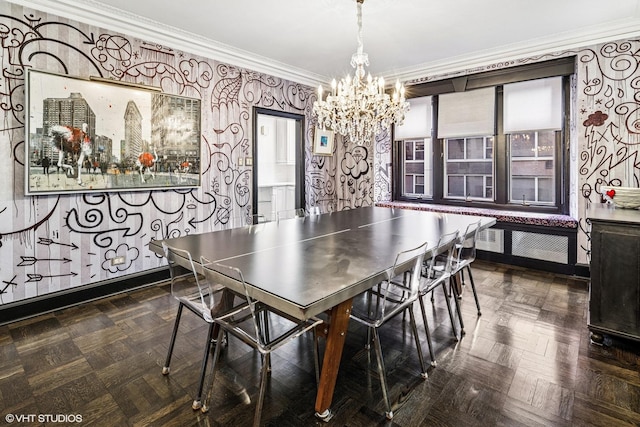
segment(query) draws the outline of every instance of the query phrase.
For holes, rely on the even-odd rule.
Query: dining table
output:
[[[326,338],[325,347],[315,405],[315,415],[326,422],[333,416],[330,410],[349,322],[353,298],[384,280],[386,272],[392,267],[399,252],[417,247],[427,241],[427,258],[436,255],[436,247],[440,236],[453,232],[472,233],[467,227],[475,223],[483,230],[495,224],[496,219],[491,217],[371,206],[250,225],[241,227],[188,235],[162,240],[151,240],[148,249],[163,257],[162,242],[190,253],[198,268],[201,255],[210,261],[240,269],[253,298],[301,321],[325,313],[327,321],[318,332]],[[244,292],[240,284],[227,283],[235,291]],[[176,261],[187,268],[191,268],[186,259]]]

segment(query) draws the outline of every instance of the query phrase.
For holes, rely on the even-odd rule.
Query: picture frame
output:
[[[333,131],[322,129],[316,126],[315,131],[313,146],[313,154],[323,156],[332,156],[333,152],[335,139],[335,135]]]
[[[25,128],[25,195],[32,195],[119,191],[137,191],[159,189],[196,188],[201,186],[201,99],[166,94],[157,88],[99,78],[84,78],[31,69],[27,69],[25,84],[26,111]]]

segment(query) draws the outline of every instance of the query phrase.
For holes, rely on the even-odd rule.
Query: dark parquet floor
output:
[[[311,337],[299,339],[276,351],[262,419],[264,424],[282,426],[596,426],[640,425],[640,346],[629,342],[611,340],[604,346],[591,345],[587,328],[588,285],[585,280],[476,261],[473,268],[484,314],[477,316],[470,289],[465,290],[462,300],[466,334],[459,342],[453,339],[443,297],[436,298],[430,317],[438,364],[424,381],[419,376],[419,366],[409,328],[400,316],[381,331],[391,393],[398,406],[392,421],[386,421],[373,353],[364,351],[364,331],[351,323],[333,402],[334,416],[327,424],[314,419],[315,384],[311,354]],[[190,406],[198,377],[200,358],[207,327],[188,311],[183,315],[170,376],[160,374],[177,306],[164,283],[0,327],[0,425],[30,425],[165,426],[242,426],[251,424],[258,384],[260,356],[233,339],[223,351],[223,361],[216,379],[211,410],[207,415],[192,411]],[[81,417],[81,423],[41,423],[37,416],[43,414]],[[30,422],[19,423],[10,417],[33,416]],[[424,352],[428,358],[427,344],[421,334]]]

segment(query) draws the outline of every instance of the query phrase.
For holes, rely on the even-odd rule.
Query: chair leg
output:
[[[208,364],[209,353],[213,344],[213,336],[215,328],[214,329],[215,323],[210,323],[209,325],[207,342],[205,346],[201,369],[199,384],[197,393],[196,397],[192,403],[192,410],[199,410],[202,406],[202,394],[206,373],[207,364]]]
[[[269,310],[265,309],[261,311],[262,316],[258,315],[258,319],[259,327],[262,328],[263,333],[265,342],[270,342],[271,340],[269,333]],[[271,358],[265,358],[264,355],[260,355],[263,364],[266,363],[267,365],[267,371],[271,371]]]
[[[453,314],[453,309],[452,311],[450,299],[447,295],[447,290],[446,283],[442,283],[443,294],[446,302],[452,328],[453,335],[456,341],[458,341],[458,337],[457,332],[455,321]]]
[[[376,328],[368,328],[373,329],[374,343],[377,362],[378,371],[380,379],[383,396],[387,409],[386,416],[389,420],[393,418],[393,414],[389,397],[386,379],[386,375],[383,358],[381,346],[378,332]]]
[[[170,364],[179,325],[184,305],[180,302],[178,309],[169,346],[168,351],[164,365],[162,369],[162,374],[167,376],[170,372]]]
[[[467,265],[466,269],[467,268],[472,289],[477,309],[477,315],[479,316],[482,314],[481,311],[478,297],[475,285],[471,271],[470,265]]]
[[[210,377],[208,382],[209,386],[204,402],[201,407],[201,412],[206,413],[209,408],[209,404],[212,393],[216,371],[219,358],[222,347],[221,345],[216,345],[211,366],[211,370]],[[219,328],[217,339],[219,341],[223,340],[224,333],[223,329]]]
[[[415,319],[415,315],[413,311],[413,304],[408,308],[412,330],[418,354],[420,364],[421,368],[421,376],[424,380],[428,378],[427,368],[426,367],[419,337],[416,323]]]
[[[432,346],[432,341],[430,333],[429,326],[426,314],[426,311],[423,299],[425,295],[421,295],[419,298],[419,303],[421,310],[424,325],[425,329],[428,346],[431,360],[431,366],[436,367],[437,363]]]
[[[457,289],[457,280],[455,276],[451,276],[451,282],[450,290],[455,303],[459,321],[460,325],[460,334],[463,335],[465,334],[464,325],[460,306],[459,295]]]
[[[261,374],[261,380],[259,394],[256,404],[253,426],[255,427],[259,427],[266,388],[267,383],[269,375],[269,371],[268,366],[270,366],[270,353],[266,353],[264,356],[264,361]]]
[[[319,346],[318,341],[319,343],[319,337],[317,333],[315,328],[313,328],[314,356],[314,364],[316,380],[316,386],[318,387],[319,386],[320,374],[320,359]]]
[[[365,349],[369,350],[371,347],[371,345],[372,339],[376,339],[374,338],[372,338],[372,328],[367,328],[366,336]]]

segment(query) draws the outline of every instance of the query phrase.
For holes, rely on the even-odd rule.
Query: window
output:
[[[401,193],[413,197],[432,197],[432,185],[433,165],[431,135],[432,122],[431,97],[409,99],[410,109],[405,118],[404,123],[396,128],[396,138],[402,140],[400,156],[403,160],[403,176]]]
[[[510,203],[549,205],[555,205],[556,149],[559,131],[562,127],[562,116],[561,112],[562,100],[562,80],[558,77],[509,84],[504,86],[503,104],[504,132],[508,141],[509,153]]]
[[[574,71],[574,57],[543,63],[458,78],[416,85],[412,89],[412,93],[429,95],[410,99],[411,109],[405,120],[405,124],[395,128],[394,173],[394,198],[402,200],[425,199],[433,203],[486,206],[490,204],[497,208],[566,213],[568,195],[565,180],[568,168],[564,150],[566,134],[564,130],[565,117],[564,104],[568,99],[569,77]]]
[[[444,195],[448,198],[493,200],[493,137],[472,137],[468,138],[450,138],[445,140],[446,161],[444,165],[445,187]]]
[[[515,133],[508,136],[510,147],[510,202],[526,204],[526,203],[555,204],[555,148],[556,132],[552,131]]]
[[[441,95],[439,101],[438,128],[437,135],[444,141],[444,189],[443,194],[445,199],[484,200],[493,201],[493,137],[495,130],[494,115],[495,103],[495,88],[491,87],[464,92]]]
[[[404,174],[403,193],[417,197],[428,196],[432,196],[432,187],[431,182],[432,170],[431,141],[430,137],[419,140],[406,140],[403,144]],[[425,152],[430,154],[425,156]]]

